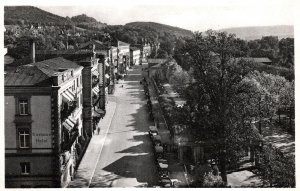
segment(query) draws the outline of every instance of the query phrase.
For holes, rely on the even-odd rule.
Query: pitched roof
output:
[[[71,61],[65,59],[61,57],[57,57],[57,58],[50,59],[39,62],[34,63],[20,66],[15,69],[11,71],[8,71],[5,75],[5,86],[46,86],[51,85],[51,81],[50,78],[54,75],[63,71],[72,69],[77,70],[83,68],[83,67]]]
[[[161,68],[162,64],[160,63],[158,64],[156,64],[151,67],[151,69],[157,68]]]
[[[148,59],[148,63],[161,64],[167,61],[169,59]]]
[[[237,60],[241,60],[242,59],[247,61],[251,61],[259,63],[272,63],[272,62],[269,58],[265,57],[258,58],[250,57],[239,57],[241,58],[236,58]]]
[[[15,70],[7,72],[5,75],[5,86],[46,86],[51,84],[50,79],[50,77],[48,76],[43,72],[36,66],[32,65],[28,64],[30,65],[25,65],[17,67],[16,68]]]
[[[129,46],[130,44],[120,41],[118,41],[118,46]]]
[[[71,49],[67,49],[65,50],[36,50],[36,54],[39,55],[50,55],[48,54],[57,55],[69,55],[73,54],[80,55],[85,55],[83,54],[91,55],[93,54],[92,50],[85,50],[87,49],[81,50]]]
[[[61,72],[61,69],[75,69],[73,70],[81,69],[82,67],[74,62],[67,60],[61,57],[57,57],[57,58],[50,59],[39,62],[32,64],[36,66],[47,75],[50,77],[51,76],[59,72]]]
[[[102,42],[98,40],[93,40],[89,41],[80,45],[79,48],[82,49],[88,47],[89,49],[89,45],[93,44],[94,46],[95,44],[95,49],[98,50],[109,49],[110,47],[109,45]]]
[[[267,63],[271,63],[272,62],[269,58],[265,57],[261,57],[263,58],[251,58],[256,62]]]
[[[130,47],[131,52],[132,51],[136,51],[141,49],[140,48],[134,47]]]

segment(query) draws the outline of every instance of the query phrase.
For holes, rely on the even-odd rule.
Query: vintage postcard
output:
[[[70,2],[47,1],[40,3],[31,1],[19,2],[4,1],[3,8],[2,42],[4,62],[1,77],[3,81],[2,134],[3,188],[106,188],[110,187],[133,188],[296,188],[295,149],[295,36],[294,32],[297,1],[289,0],[224,0],[212,1],[202,0],[120,1],[89,1],[83,2]]]

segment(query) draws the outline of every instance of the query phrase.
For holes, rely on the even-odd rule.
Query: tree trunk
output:
[[[226,151],[224,150],[221,151],[220,160],[220,170],[222,179],[226,184],[227,186],[227,179],[226,164]]]
[[[279,124],[281,123],[280,112],[280,107],[278,110],[278,114]]]
[[[292,131],[292,108],[290,105],[290,110],[289,115],[290,113],[289,119],[289,124],[291,133]]]
[[[254,162],[254,156],[255,152],[254,154],[254,149],[252,145],[250,145],[250,162]]]
[[[259,122],[259,133],[262,134],[261,121],[260,119]]]

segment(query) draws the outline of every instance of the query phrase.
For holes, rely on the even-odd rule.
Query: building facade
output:
[[[149,57],[147,56],[150,56],[152,49],[150,44],[144,44],[142,48],[142,57],[143,61],[147,61],[145,60]]]
[[[139,48],[133,47],[131,47],[130,50],[130,64],[131,66],[136,65],[137,65],[141,64],[141,60],[142,61],[140,56],[141,52]]]
[[[60,58],[55,58],[27,65],[17,67],[16,70],[5,73],[5,178],[6,188],[52,187],[62,187],[66,186],[73,176],[80,148],[79,138],[83,133],[82,118],[82,71],[83,67],[73,62]]]
[[[121,41],[117,41],[118,59],[118,73],[121,74],[127,74],[128,69],[130,64],[130,45],[126,43]]]

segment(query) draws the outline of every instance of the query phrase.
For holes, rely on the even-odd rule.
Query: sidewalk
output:
[[[228,186],[231,186],[232,188],[249,187],[255,187],[255,188],[259,187],[263,187],[263,182],[259,176],[248,170],[242,170],[244,171],[233,172],[228,174],[227,176]]]
[[[274,125],[273,127],[267,127],[263,128],[262,133],[264,137],[264,141],[268,143],[270,143],[275,147],[277,148],[286,156],[294,157],[295,155],[295,136],[292,135],[279,127]]]
[[[100,126],[101,130],[99,136],[96,132],[93,136],[90,142],[82,160],[77,170],[77,172],[74,178],[74,180],[69,183],[68,187],[71,188],[80,188],[89,187],[99,158],[102,150],[105,139],[115,112],[116,106],[116,102],[112,100],[113,96],[109,97],[109,99],[106,110],[106,114],[104,118],[99,122],[98,126]]]

